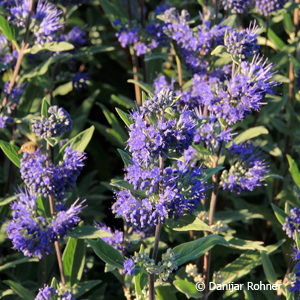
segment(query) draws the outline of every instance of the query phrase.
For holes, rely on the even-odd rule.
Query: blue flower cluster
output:
[[[20,100],[20,98],[23,92],[24,84],[18,84],[14,87],[9,95],[8,96],[8,91],[10,82],[9,81],[5,82],[3,93],[7,98],[7,103],[5,107],[3,109],[0,114],[0,128],[5,128],[8,124],[13,122],[13,117]]]
[[[295,232],[296,232],[300,233],[300,208],[293,208],[292,210],[291,208],[289,215],[286,219],[285,221],[286,221],[283,225],[283,229],[289,237],[294,239],[295,241],[296,237]]]
[[[251,4],[251,0],[223,0],[222,3],[226,11],[231,11],[231,13],[236,14],[244,14],[248,12],[250,8]]]
[[[184,10],[179,14],[175,8],[170,8],[161,15],[161,18],[164,22],[161,27],[162,32],[177,44],[180,49],[185,61],[186,65],[195,72],[199,72],[204,69],[206,69],[206,64],[204,60],[204,56],[209,53],[213,45],[218,45],[223,44],[225,34],[227,27],[222,25],[215,25],[211,26],[212,22],[203,18],[202,19],[203,24],[196,27],[197,28],[192,28],[189,22],[189,16],[188,12]]]
[[[292,293],[298,292],[299,294],[300,290],[300,249],[299,251],[295,245],[292,257],[295,262],[296,260],[296,268],[295,279],[294,281],[289,288]]]
[[[34,154],[24,153],[23,157],[21,160],[21,166],[20,170],[22,178],[27,187],[42,196],[53,196],[56,201],[62,201],[66,193],[73,188],[82,168],[84,166],[83,162],[86,158],[84,153],[79,153],[70,147],[66,147],[63,159],[56,166],[52,163],[47,164],[47,159],[46,155],[40,153],[38,149]]]
[[[255,7],[258,12],[262,15],[267,16],[269,16],[274,12],[282,8],[286,2],[286,0],[256,0],[255,3]]]
[[[127,47],[128,46],[132,46],[135,51],[136,55],[139,56],[143,55],[147,53],[147,51],[150,51],[154,49],[158,46],[158,44],[155,39],[150,39],[150,41],[141,41],[139,35],[139,30],[138,28],[133,26],[131,27],[127,24],[123,24],[120,19],[116,19],[113,24],[118,28],[118,32],[116,34],[116,38],[117,36],[119,42],[123,48]]]
[[[48,116],[46,119],[43,115],[41,118],[41,121],[37,121],[37,120],[33,123],[32,128],[33,132],[35,132],[37,136],[39,136],[45,139],[46,138],[51,138],[59,136],[64,133],[72,129],[72,121],[67,111],[66,111],[61,107],[59,107],[55,105],[56,106],[50,106],[48,110]]]
[[[231,54],[236,61],[246,60],[248,57],[252,57],[258,53],[259,47],[257,40],[257,36],[261,28],[257,27],[254,21],[253,25],[251,24],[247,29],[243,29],[239,31],[234,28],[228,30],[225,35],[224,44],[227,48],[227,52]]]
[[[240,66],[239,71],[233,74],[232,78],[229,79],[222,82],[216,80],[212,85],[213,97],[205,101],[209,101],[208,106],[209,111],[218,118],[222,118],[229,124],[233,124],[244,119],[246,115],[254,111],[258,111],[261,106],[265,104],[264,99],[267,94],[271,94],[277,83],[271,80],[273,73],[271,72],[272,64],[267,64],[267,62],[256,56],[251,62],[243,61]]]
[[[88,78],[87,73],[78,72],[73,76],[72,81],[72,86],[74,91],[79,91],[84,89],[87,88],[87,82]]]
[[[45,0],[39,0],[35,9],[31,16],[31,22],[29,27],[35,38],[37,44],[42,45],[46,42],[50,42],[54,39],[54,35],[58,30],[62,28],[63,24],[60,20],[60,16],[63,12],[54,5]],[[23,0],[25,1],[15,0],[9,7],[10,17],[10,21],[15,25],[22,28],[26,28],[26,24],[29,14],[30,4],[31,0]]]
[[[244,191],[253,191],[257,187],[262,185],[262,181],[267,173],[267,166],[264,160],[260,156],[259,152],[250,142],[245,142],[237,145],[233,143],[229,150],[232,163],[229,171],[226,170],[222,172],[221,179],[221,185],[224,190],[228,190],[232,192],[236,192],[239,194]]]
[[[39,292],[35,298],[35,300],[76,300],[76,299],[69,291],[63,292],[61,292],[53,287],[46,286],[43,288],[39,289]]]
[[[167,162],[169,155],[179,155],[192,144],[196,133],[196,123],[192,111],[184,110],[180,115],[171,112],[176,100],[174,93],[169,90],[162,90],[158,95],[144,102],[139,111],[132,113],[131,117],[134,122],[129,129],[128,149],[132,157],[132,164],[126,167],[125,179],[134,187],[130,190],[116,191],[116,202],[112,205],[113,212],[122,217],[136,228],[146,228],[157,224],[159,219],[162,223],[167,218],[178,218],[185,213],[192,213],[197,207],[204,195],[205,188],[201,179],[203,171],[199,168],[190,169],[186,164],[179,162],[172,166],[158,166],[159,157]]]
[[[16,195],[16,201],[12,203],[11,207],[12,211],[12,220],[8,221],[7,224],[6,230],[8,238],[12,241],[13,248],[23,252],[25,256],[42,258],[45,255],[49,255],[52,251],[52,246],[53,242],[64,238],[67,232],[71,230],[79,223],[80,219],[78,216],[82,209],[82,203],[78,203],[78,201],[72,204],[70,208],[66,210],[64,209],[60,211],[54,216],[50,218],[40,214],[37,202],[42,200],[33,192],[25,189],[25,191],[19,190],[19,194]]]

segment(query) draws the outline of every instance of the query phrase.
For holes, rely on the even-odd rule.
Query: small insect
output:
[[[35,152],[37,150],[38,146],[35,142],[30,141],[28,142],[27,142],[23,144],[18,152],[18,154],[24,153],[28,153],[31,154]]]

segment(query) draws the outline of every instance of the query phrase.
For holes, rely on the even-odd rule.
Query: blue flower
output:
[[[21,160],[21,166],[20,170],[22,178],[27,187],[31,189],[35,192],[46,197],[52,195],[59,204],[63,200],[65,193],[73,188],[79,175],[81,170],[84,166],[83,162],[86,158],[84,153],[79,153],[70,147],[66,147],[63,159],[56,166],[52,163],[47,164],[47,159],[46,155],[41,154],[39,149],[34,154],[24,153],[23,157]]]
[[[36,10],[32,13],[31,20],[30,29],[34,36],[37,44],[41,45],[46,42],[50,42],[55,38],[53,38],[55,33],[62,28],[63,25],[60,21],[60,16],[63,12],[54,5],[45,0],[39,0],[37,3]],[[19,27],[25,28],[29,13],[29,9],[31,0],[23,0],[25,1],[16,0],[14,4],[10,9],[10,14],[11,22]]]
[[[135,265],[133,260],[131,259],[127,259],[124,263],[124,268],[123,273],[132,276],[135,270]]]
[[[88,81],[87,73],[78,72],[73,76],[72,81],[73,90],[78,91],[82,90],[86,88],[87,88],[87,79]]]
[[[8,237],[12,242],[15,249],[22,251],[24,255],[30,257],[35,256],[40,259],[45,255],[49,255],[52,251],[53,242],[64,238],[67,232],[71,230],[79,223],[80,219],[78,215],[83,208],[81,203],[77,205],[78,201],[72,204],[70,208],[59,211],[57,214],[49,219],[45,216],[40,214],[37,204],[38,197],[31,191],[25,189],[25,191],[19,190],[19,194],[16,195],[16,201],[13,202],[11,206],[12,210],[12,220],[8,221],[7,224],[6,230]]]
[[[236,14],[244,14],[248,12],[250,8],[251,4],[251,0],[223,0],[222,3],[226,11],[231,11],[231,13]]]
[[[291,209],[288,218],[287,216],[285,221],[286,221],[283,225],[283,229],[289,237],[294,239],[295,241],[296,237],[295,232],[296,232],[300,233],[300,208],[293,208],[294,209]]]
[[[257,36],[261,28],[257,27],[254,21],[253,26],[252,24],[246,29],[242,29],[240,32],[235,29],[230,29],[225,36],[224,45],[226,46],[227,50],[233,57],[235,59],[239,61],[248,59],[248,57],[253,57],[258,52],[259,48],[257,41]]]
[[[46,138],[51,138],[59,136],[64,133],[72,129],[72,121],[68,112],[63,109],[62,107],[54,106],[50,106],[48,110],[49,115],[46,119],[43,115],[40,122],[36,120],[33,124],[32,127],[32,131],[36,133],[36,135],[41,137],[45,139]]]
[[[54,288],[46,285],[46,286],[43,287],[45,288],[39,289],[39,292],[35,299],[36,300],[51,300],[55,299],[60,300],[76,300],[76,298],[68,291],[64,292],[64,291],[57,290]]]
[[[265,16],[269,16],[274,12],[282,8],[286,2],[285,0],[256,0],[255,3],[255,7],[256,9],[260,14]]]
[[[222,172],[221,179],[221,185],[224,190],[228,190],[232,192],[236,192],[239,194],[244,191],[253,191],[257,187],[262,185],[262,182],[268,171],[268,168],[265,162],[260,156],[260,152],[250,143],[245,142],[237,145],[238,144],[233,143],[229,150],[232,163],[229,171],[226,170]]]

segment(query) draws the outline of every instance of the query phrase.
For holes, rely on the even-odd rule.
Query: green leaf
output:
[[[178,259],[176,261],[177,265],[179,266],[185,263],[193,260],[200,257],[202,255],[216,245],[220,245],[229,246],[229,243],[222,237],[218,235],[212,234],[209,235],[193,241],[184,243],[178,246],[177,246],[173,249],[174,253],[179,255]]]
[[[159,286],[155,287],[156,295],[157,300],[177,300],[176,293],[176,291],[172,286],[166,285],[162,286]],[[141,300],[143,300],[142,298]]]
[[[203,181],[207,181],[209,179],[215,174],[219,172],[219,171],[224,169],[224,167],[222,166],[218,166],[214,168],[210,168],[206,169],[203,171],[204,175]]]
[[[111,22],[112,23],[118,18],[123,21],[127,21],[128,19],[128,14],[126,8],[125,8],[123,3],[119,0],[110,1],[108,0],[100,0],[99,3],[102,7],[105,13],[105,14]]]
[[[146,196],[144,192],[140,190],[135,190],[131,184],[127,181],[120,179],[112,179],[110,183],[111,186],[116,187],[121,190],[123,189],[127,189],[130,190],[133,195],[137,195],[144,198]]]
[[[10,268],[14,268],[17,265],[30,262],[39,262],[39,259],[37,258],[31,258],[26,257],[19,259],[9,262],[6,263],[0,266],[0,272],[4,271],[5,270]]]
[[[184,279],[184,280],[177,276],[175,276],[176,281],[175,279],[173,282],[173,284],[177,290],[184,294],[188,299],[193,298],[199,299],[203,295],[199,292],[198,292],[195,286],[195,283],[186,279]]]
[[[212,56],[221,56],[225,53],[227,53],[226,48],[226,47],[222,45],[218,45],[211,53]]]
[[[41,115],[45,117],[47,120],[48,116],[48,110],[50,106],[48,97],[45,97],[42,102],[41,113]]]
[[[80,239],[70,238],[69,238],[62,257],[65,276],[68,284],[72,285],[78,281],[80,281],[83,271],[85,260],[85,245],[84,241]]]
[[[50,206],[48,198],[42,197],[38,197],[36,201],[37,209],[38,213],[45,217],[43,218],[51,217]]]
[[[254,138],[258,136],[263,134],[267,134],[269,133],[267,129],[265,127],[261,126],[257,126],[246,130],[240,134],[234,139],[234,143],[239,144],[246,141]]]
[[[268,39],[274,44],[276,48],[275,50],[277,50],[281,51],[286,45],[280,37],[270,28],[268,30]]]
[[[240,255],[239,257],[219,271],[225,279],[222,283],[224,284],[234,282],[248,274],[256,267],[262,264],[260,253],[256,251],[248,251]],[[284,240],[282,240],[275,244],[266,247],[268,256],[274,252],[283,244]]]
[[[75,289],[75,295],[77,299],[83,295],[88,292],[96,286],[100,284],[103,281],[99,280],[91,280],[89,281],[81,282],[72,287],[76,288]]]
[[[3,206],[4,206],[10,203],[16,199],[16,195],[12,196],[5,198],[0,198],[0,207]]]
[[[124,259],[122,256],[119,251],[118,251],[108,244],[101,239],[99,239],[96,241],[88,239],[87,238],[87,243],[92,247],[96,255],[105,262],[109,264],[114,266],[119,269],[123,269],[123,265]]]
[[[130,117],[129,114],[125,113],[125,112],[118,108],[116,108],[116,110],[118,114],[128,128],[132,123],[133,125],[133,122]]]
[[[258,241],[246,240],[230,236],[225,236],[225,240],[228,242],[230,247],[233,248],[241,250],[255,250],[260,251],[258,250],[264,251],[267,249],[263,246],[263,242],[262,241]]]
[[[72,145],[72,149],[77,151],[78,152],[83,152],[86,148],[90,141],[93,135],[95,128],[96,127],[92,126],[91,127],[81,132],[77,135],[68,141],[60,150],[57,158],[56,161],[60,161],[63,157],[65,148]]]
[[[62,96],[66,95],[72,91],[73,90],[73,86],[71,81],[66,83],[65,83],[57,87],[53,92],[53,97],[55,97],[59,95]]]
[[[298,231],[296,229],[295,233],[296,241],[297,249],[300,249],[300,236]]]
[[[136,84],[137,85],[142,89],[151,97],[155,96],[154,95],[152,91],[152,86],[149,84],[147,84],[143,82],[132,79],[127,80],[128,83]]]
[[[6,37],[9,41],[16,41],[15,34],[13,30],[11,28],[8,22],[4,17],[0,15],[0,29],[1,31]]]
[[[298,188],[300,188],[300,173],[298,168],[295,162],[290,155],[287,155],[287,157],[289,165],[289,170],[292,177],[294,181]]]
[[[285,223],[286,222],[285,220],[287,216],[288,218],[288,215],[281,209],[272,203],[271,204],[271,205],[275,214],[276,217],[281,224],[281,225]]]
[[[33,300],[35,299],[35,295],[28,289],[23,287],[23,286],[16,282],[9,280],[4,280],[3,283],[4,283],[10,287],[19,297],[25,300]]]
[[[170,228],[175,231],[187,231],[191,230],[196,231],[207,231],[211,232],[212,231],[209,225],[208,225],[197,217],[190,215],[184,215],[177,220],[169,219],[166,220],[166,225]]]
[[[128,109],[131,109],[135,107],[135,105],[134,101],[127,97],[123,95],[111,95],[111,100],[115,102],[120,105],[121,105]]]
[[[74,229],[69,235],[70,236],[77,239],[95,239],[112,236],[111,234],[103,230],[100,230],[93,226],[89,225],[85,225],[83,226],[79,226]]]
[[[269,257],[269,256],[266,251],[261,251],[261,256],[264,272],[268,281],[268,282],[273,284],[275,283],[277,279],[277,275],[275,271],[272,263]]]
[[[0,146],[5,155],[19,168],[20,168],[20,159],[18,153],[19,149],[18,147],[7,142],[2,140],[0,140]]]
[[[133,163],[132,162],[130,155],[126,152],[120,149],[117,149],[117,150],[121,157],[123,161],[125,166],[127,166]]]
[[[45,51],[45,50],[54,52],[58,52],[69,51],[74,49],[74,47],[72,44],[62,41],[64,42],[47,42],[42,46],[38,45],[34,45],[30,50],[30,54],[35,54],[41,51]]]
[[[141,297],[142,300],[144,297],[144,293],[143,295],[142,291],[146,285],[148,281],[148,277],[145,273],[141,272],[139,274],[134,276],[135,289],[136,293]]]

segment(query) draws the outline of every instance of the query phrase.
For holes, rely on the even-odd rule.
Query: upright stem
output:
[[[217,173],[212,176],[213,190],[211,196],[209,214],[209,226],[213,225],[214,221],[214,217],[217,200],[219,186],[218,177]],[[208,296],[208,287],[210,272],[211,251],[207,251],[204,256],[203,271],[203,277],[206,289],[205,288],[203,299],[206,300]],[[219,158],[220,156],[223,145],[223,143],[221,143],[218,150],[217,154],[214,159],[212,167],[215,168],[217,167]],[[224,129],[227,130],[227,127]]]
[[[138,73],[138,60],[133,48],[130,48],[130,54],[132,62],[133,69],[133,78],[136,82],[137,81],[139,80]],[[141,91],[139,86],[135,83],[134,82],[135,95],[136,101],[139,107],[140,106],[142,105]],[[131,0],[127,0],[128,11],[129,19],[129,23],[131,26],[133,17],[131,5]]]
[[[61,252],[58,241],[55,241],[54,244],[57,258],[60,274],[61,280],[64,286],[65,284],[66,286],[66,280],[65,278],[63,264]],[[49,198],[50,212],[52,217],[55,216],[55,210],[53,197],[50,195],[49,194]],[[47,141],[46,152],[47,150],[47,157],[46,166],[49,167],[51,159],[51,150],[50,145]]]
[[[154,246],[152,254],[152,258],[157,264],[157,258],[159,242],[160,238],[161,226],[162,225],[161,222],[160,217],[158,220],[158,224],[156,225],[155,234],[155,239]],[[155,274],[150,274],[149,277],[149,300],[155,300],[155,291],[154,286],[155,278]],[[163,173],[164,163],[162,156],[160,154],[159,159],[159,164],[160,174],[162,174]],[[159,187],[159,194],[161,194],[162,190],[162,182],[160,182]]]
[[[30,22],[33,11],[34,4],[34,0],[31,0],[29,8],[29,12],[25,28],[25,34],[24,38],[22,42],[21,48],[18,52],[18,56],[16,64],[14,70],[12,78],[9,85],[8,90],[2,102],[2,104],[0,108],[0,112],[2,111],[7,104],[8,100],[9,97],[16,82],[17,77],[21,67],[22,61],[24,57],[25,51],[28,45],[27,44],[29,33]]]

